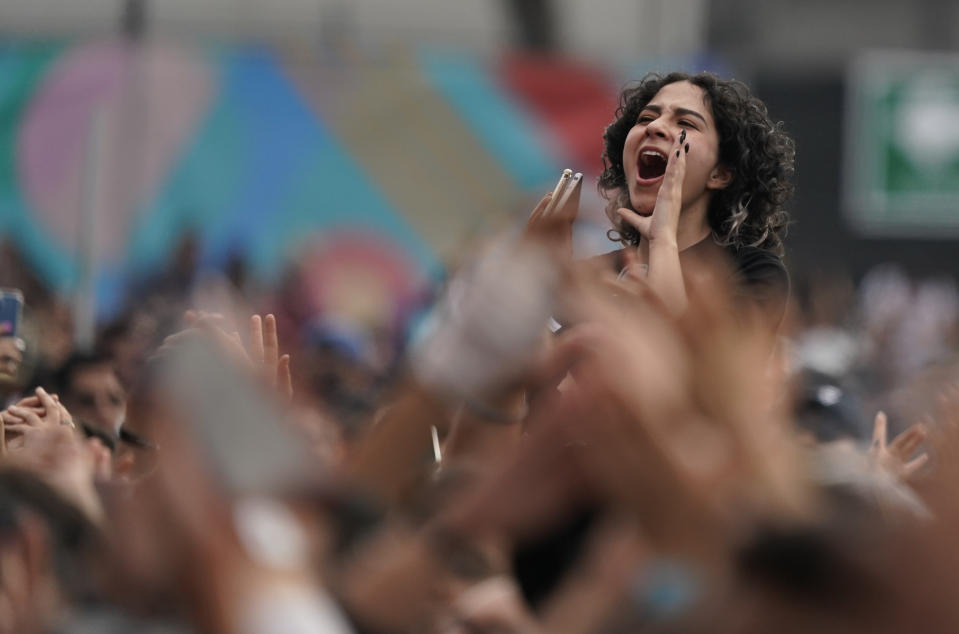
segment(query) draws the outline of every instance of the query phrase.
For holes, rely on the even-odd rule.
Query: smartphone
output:
[[[551,212],[565,218],[576,218],[581,197],[582,173],[575,173],[565,180],[564,188]]]
[[[19,327],[22,315],[24,300],[22,292],[17,289],[4,288],[6,289],[0,289],[0,336],[13,337],[18,336]]]
[[[548,216],[556,207],[557,201],[560,199],[573,175],[573,170],[566,168],[562,173],[553,191],[549,202],[544,212],[544,216]]]

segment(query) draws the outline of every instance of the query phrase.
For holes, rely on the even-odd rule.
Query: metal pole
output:
[[[98,270],[97,235],[98,218],[101,204],[102,174],[101,166],[104,152],[104,111],[98,107],[91,114],[84,166],[80,215],[80,226],[78,245],[78,255],[79,271],[73,304],[74,322],[74,341],[77,351],[91,351],[95,341],[96,313],[96,282]]]

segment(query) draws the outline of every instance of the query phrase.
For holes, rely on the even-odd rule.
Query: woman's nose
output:
[[[657,119],[648,123],[646,128],[648,136],[653,136],[661,138],[669,138],[671,134],[668,126],[659,119]]]

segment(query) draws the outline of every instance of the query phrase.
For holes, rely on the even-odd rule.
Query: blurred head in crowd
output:
[[[157,337],[161,327],[159,315],[161,311],[157,310],[150,312],[145,309],[137,309],[106,326],[100,334],[96,348],[113,359],[114,367],[123,385],[129,389],[137,380],[137,376],[146,358],[158,344]]]
[[[142,371],[138,373],[136,382],[130,390],[124,419],[116,437],[114,473],[121,478],[135,479],[148,474],[154,470],[158,456],[158,446],[156,442],[159,433],[155,426],[155,421],[160,418],[159,413],[167,411],[165,397],[160,396],[159,377],[160,373],[158,360],[152,360],[147,362]]]
[[[16,379],[20,366],[23,360],[24,343],[21,339],[11,336],[2,336],[0,339],[0,376],[5,381]]]
[[[23,359],[24,343],[19,337],[3,336],[0,340],[0,395],[5,399],[19,389],[21,380],[19,374]]]
[[[38,477],[26,471],[14,468],[6,468],[0,472],[0,558],[3,562],[3,577],[0,581],[0,632],[46,632],[58,629],[63,605],[80,586],[88,573],[83,571],[84,555],[91,542],[93,528],[81,511]]]
[[[627,207],[644,216],[652,213],[666,161],[653,159],[647,166],[640,154],[647,149],[665,152],[685,130],[689,148],[683,192],[683,210],[704,202],[707,206],[706,220],[714,236],[720,243],[730,247],[755,246],[780,254],[789,214],[782,208],[791,193],[795,151],[794,143],[769,116],[765,105],[740,82],[722,79],[707,73],[692,75],[676,72],[666,75],[650,74],[622,93],[616,120],[606,129],[604,158],[606,166],[598,184],[616,208]],[[636,244],[639,234],[610,214],[616,229],[625,242]]]
[[[118,433],[125,417],[126,407],[126,394],[111,360],[107,357],[95,354],[74,354],[60,370],[56,378],[57,390],[64,404],[74,417],[86,425],[114,436]]]

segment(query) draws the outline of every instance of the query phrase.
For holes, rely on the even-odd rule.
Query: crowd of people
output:
[[[128,311],[99,329],[92,349],[75,348],[70,312],[17,262],[14,245],[5,245],[2,282],[23,289],[27,305],[18,331],[0,338],[0,633],[150,632],[507,634],[657,632],[951,632],[959,628],[959,612],[951,595],[959,580],[959,553],[950,545],[959,526],[959,370],[954,357],[959,301],[951,282],[914,283],[894,269],[876,269],[856,288],[837,279],[791,279],[782,258],[796,152],[792,140],[745,85],[706,74],[649,75],[625,91],[605,138],[605,170],[599,179],[617,249],[586,261],[573,259],[571,236],[581,179],[569,175],[535,207],[524,227],[492,239],[448,278],[428,315],[407,340],[397,332],[373,333],[375,355],[329,333],[318,335],[295,319],[296,286],[254,299],[238,273],[204,291],[222,302],[199,301],[189,262],[135,288]]]

